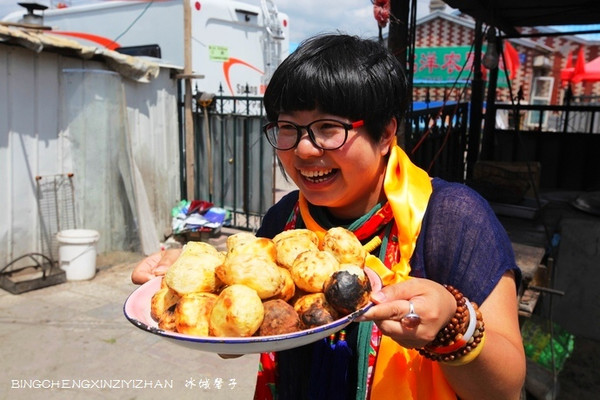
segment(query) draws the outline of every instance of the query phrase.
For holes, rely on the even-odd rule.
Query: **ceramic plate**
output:
[[[159,290],[162,278],[157,277],[138,287],[127,299],[124,305],[124,314],[131,323],[143,330],[170,340],[179,345],[203,351],[224,354],[240,354],[259,353],[273,351],[279,351],[302,346],[329,336],[331,334],[344,328],[373,305],[372,302],[352,313],[329,324],[288,334],[268,336],[238,337],[203,337],[187,335],[160,329],[150,314],[151,297]],[[365,268],[374,290],[381,288],[381,282],[375,273]]]

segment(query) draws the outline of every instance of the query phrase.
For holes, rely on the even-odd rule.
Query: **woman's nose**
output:
[[[322,154],[323,150],[316,146],[313,142],[311,138],[305,129],[295,149],[296,155],[300,157],[309,157]]]

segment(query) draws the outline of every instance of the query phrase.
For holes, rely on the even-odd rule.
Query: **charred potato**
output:
[[[335,321],[338,317],[338,313],[327,301],[323,293],[312,293],[299,298],[295,303],[294,308],[298,314],[301,322],[304,328],[307,329],[327,324]]]
[[[362,268],[355,266],[348,266],[334,272],[324,288],[324,294],[327,301],[334,309],[342,315],[347,315],[362,307],[368,303],[371,290],[370,282]]]
[[[263,322],[259,328],[258,335],[263,336],[275,335],[289,333],[297,331],[301,329],[301,325],[299,317],[293,306],[281,299],[277,299],[275,300],[270,300],[263,303],[264,309],[264,317]]]

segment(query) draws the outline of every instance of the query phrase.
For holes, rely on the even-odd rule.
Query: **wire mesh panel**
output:
[[[56,235],[60,231],[68,229],[74,229],[77,227],[75,214],[73,174],[70,173],[66,174],[60,174],[40,176],[36,176],[38,210],[40,219],[40,241],[42,253],[54,261],[58,259],[58,246]]]

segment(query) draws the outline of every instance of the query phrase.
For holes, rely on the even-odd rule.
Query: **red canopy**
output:
[[[567,66],[561,70],[560,76],[562,81],[568,81],[575,83],[586,81],[593,82],[600,81],[600,57],[597,58],[585,64],[583,49],[580,49],[576,62],[575,67],[571,67],[572,61],[572,56],[570,52],[567,58]]]
[[[597,58],[584,65],[584,71],[578,72],[580,73],[575,73],[574,77],[572,78],[572,82],[577,83],[582,81],[595,82],[600,81],[600,57]]]

